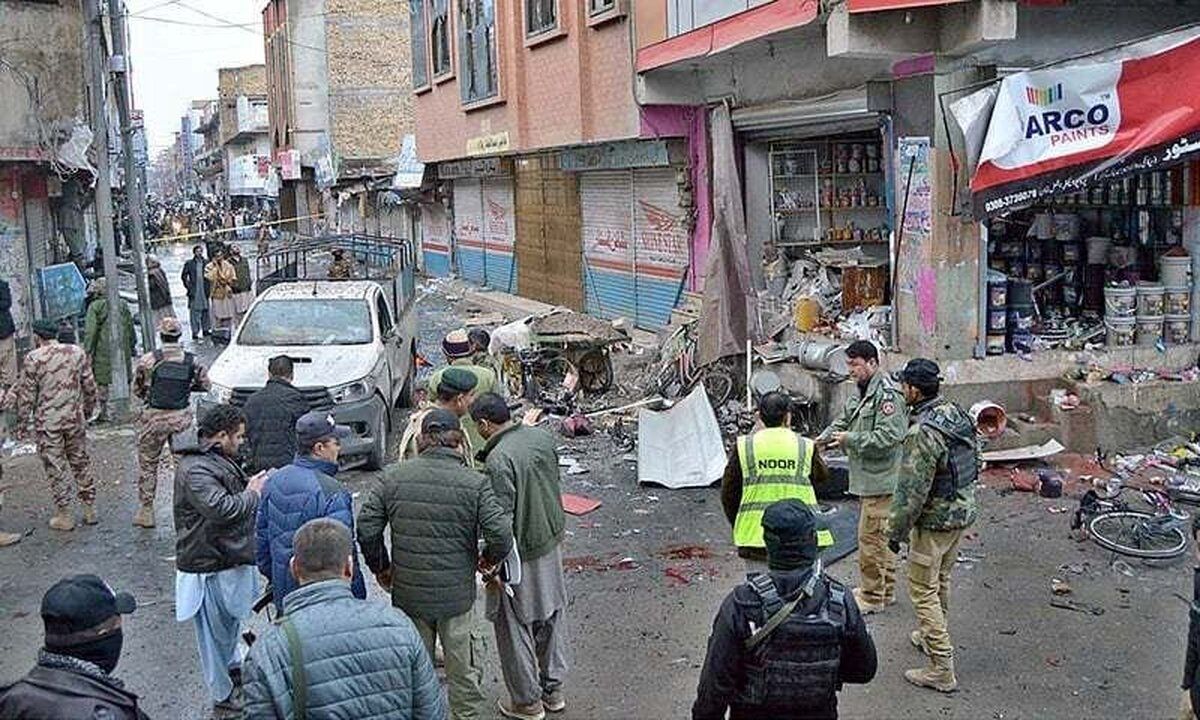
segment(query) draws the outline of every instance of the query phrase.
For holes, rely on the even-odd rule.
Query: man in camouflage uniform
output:
[[[424,417],[431,410],[437,408],[448,410],[460,418],[466,446],[463,453],[467,466],[473,468],[477,466],[476,451],[484,447],[484,442],[474,422],[469,425],[465,422],[470,406],[479,393],[476,376],[464,368],[450,367],[442,374],[438,385],[433,388],[435,392],[434,400],[411,414],[408,424],[401,437],[400,451],[401,459],[415,458],[418,454],[417,440]]]
[[[51,321],[39,320],[33,324],[36,348],[26,356],[22,377],[18,383],[16,400],[18,415],[23,426],[33,431],[40,456],[52,490],[56,511],[50,522],[51,529],[69,532],[75,528],[75,518],[71,510],[71,489],[67,476],[68,465],[75,478],[78,497],[83,507],[83,524],[93,525],[98,522],[95,510],[95,480],[86,444],[86,420],[94,410],[97,402],[97,388],[86,353],[77,346],[58,343],[56,338],[58,327]]]
[[[353,260],[345,255],[344,249],[336,248],[331,251],[333,259],[328,271],[328,279],[333,280],[345,280],[353,278],[355,266]]]
[[[981,460],[974,425],[969,415],[955,403],[940,396],[939,366],[927,359],[919,358],[910,361],[899,375],[913,421],[904,439],[902,460],[890,517],[889,548],[898,553],[901,543],[908,543],[909,592],[920,627],[909,636],[915,646],[923,650],[930,660],[926,667],[905,671],[905,678],[913,684],[949,693],[957,688],[951,643],[947,625],[950,574],[957,557],[957,548],[964,532],[978,517],[974,490]]]
[[[138,484],[139,508],[133,520],[134,527],[155,528],[154,506],[159,467],[165,445],[174,434],[187,430],[193,422],[193,411],[190,405],[190,392],[207,390],[209,386],[205,368],[194,361],[181,345],[182,325],[175,317],[166,317],[159,322],[158,329],[162,346],[160,350],[143,355],[138,361],[134,371],[133,392],[143,403],[137,442],[139,473]],[[181,370],[183,375],[191,374],[190,380],[176,382],[168,370]],[[168,407],[185,403],[186,407]]]
[[[838,446],[846,452],[849,462],[849,491],[860,498],[858,534],[860,585],[852,590],[862,614],[878,613],[895,602],[894,591],[895,556],[887,547],[887,522],[901,457],[901,443],[908,426],[908,411],[903,394],[879,369],[879,358],[877,348],[870,341],[856,341],[846,349],[850,372],[857,384],[857,391],[848,398],[841,413],[817,439],[819,446]]]

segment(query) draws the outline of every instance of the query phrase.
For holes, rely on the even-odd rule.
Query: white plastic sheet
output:
[[[722,477],[726,463],[726,458],[717,419],[702,386],[698,386],[684,399],[665,411],[640,410],[638,418],[638,481],[643,484],[652,483],[675,489],[691,487],[706,487]]]

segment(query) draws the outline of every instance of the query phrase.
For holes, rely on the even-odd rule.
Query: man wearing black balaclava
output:
[[[95,575],[77,575],[61,580],[49,589],[43,597],[41,612],[45,630],[45,644],[39,654],[36,666],[24,677],[9,687],[0,688],[0,718],[83,718],[104,717],[116,720],[145,720],[146,715],[139,710],[136,695],[124,689],[123,683],[111,675],[118,663],[123,641],[121,616],[132,612],[137,607],[134,598],[127,593],[116,593]]]
[[[837,692],[844,683],[868,683],[877,670],[876,650],[853,597],[840,582],[822,575],[817,538],[818,522],[811,509],[801,500],[783,500],[768,506],[762,517],[769,572],[752,575],[725,598],[714,623],[692,713],[693,720],[724,720],[728,709],[730,720],[837,719]]]

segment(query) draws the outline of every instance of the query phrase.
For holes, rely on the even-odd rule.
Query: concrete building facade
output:
[[[218,70],[219,135],[225,180],[225,194],[231,207],[254,206],[260,198],[265,200],[276,195],[276,183],[272,176],[266,73],[265,64],[233,68],[222,68]]]
[[[409,76],[408,9],[402,0],[271,0],[263,10],[267,95],[270,112],[269,140],[274,164],[281,178],[280,217],[298,219],[287,228],[308,234],[331,230],[371,232],[411,237],[408,219],[396,217],[395,206],[379,196],[388,194],[405,136],[413,133],[411,82]]]

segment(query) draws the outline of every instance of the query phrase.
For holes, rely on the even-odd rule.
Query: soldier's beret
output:
[[[449,367],[443,373],[440,379],[439,386],[439,390],[445,390],[456,393],[466,393],[474,390],[478,382],[476,376],[470,371],[457,367]]]
[[[32,331],[38,336],[45,339],[49,339],[57,337],[58,331],[58,325],[53,321],[46,319],[38,319],[33,322],[31,326]]]

